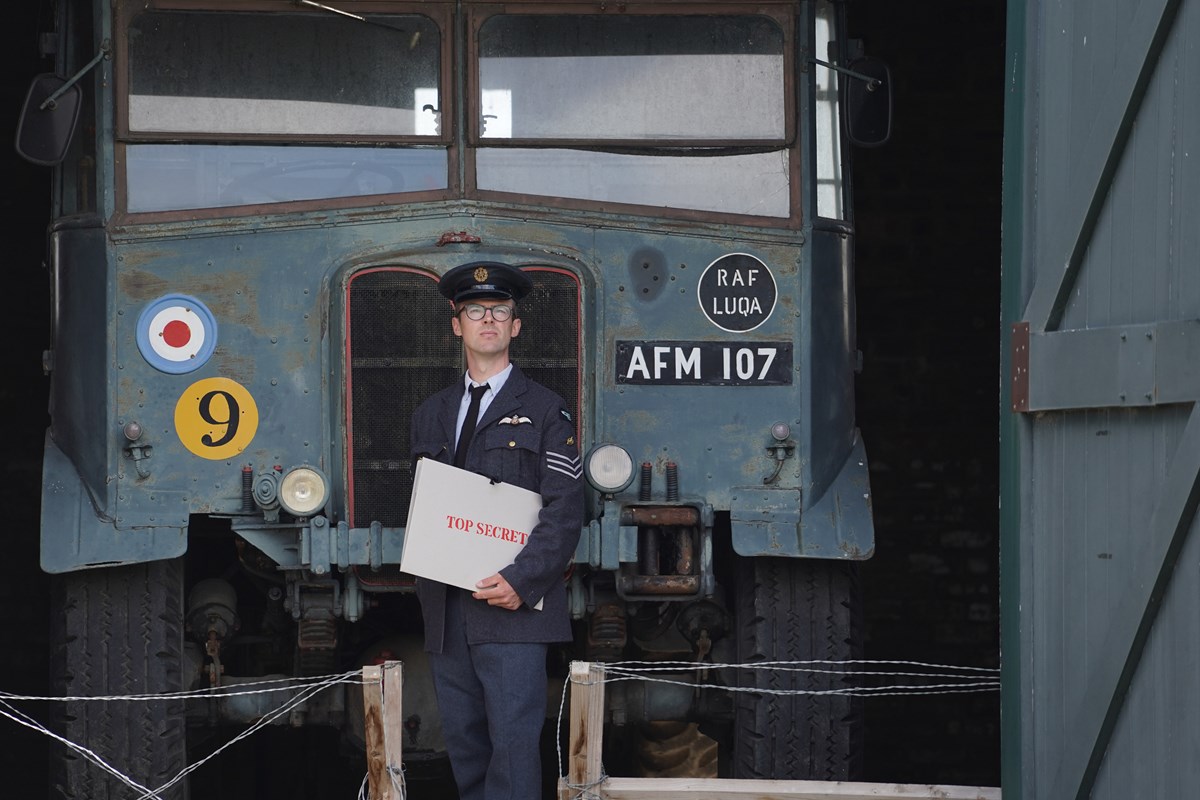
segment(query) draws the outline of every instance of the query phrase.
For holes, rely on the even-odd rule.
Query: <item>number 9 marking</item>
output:
[[[180,397],[175,408],[175,428],[181,442],[190,452],[203,458],[214,460],[229,458],[243,451],[255,437],[258,421],[258,411],[255,401],[247,389],[233,380],[218,377],[200,380],[189,386]]]

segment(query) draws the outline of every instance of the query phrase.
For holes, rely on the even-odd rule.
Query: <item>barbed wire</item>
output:
[[[280,692],[292,688],[300,688],[337,678],[337,682],[363,684],[360,670],[312,677],[285,677],[173,692],[139,694],[135,695],[49,696],[23,695],[0,691],[0,700],[17,701],[48,701],[61,702],[122,701],[137,702],[176,699],[219,698]],[[256,686],[274,686],[268,689],[249,689]]]
[[[262,730],[321,692],[340,684],[363,685],[367,682],[359,670],[314,677],[284,677],[190,690],[129,695],[71,696],[38,696],[0,691],[0,715],[66,746],[80,756],[138,793],[135,800],[161,800],[161,795],[228,748]],[[215,699],[286,692],[295,693],[201,760],[190,764],[161,786],[149,789],[123,773],[90,749],[53,732],[32,717],[11,704],[15,702],[144,702],[180,699]],[[822,660],[757,662],[746,664],[676,661],[642,661],[600,662],[603,683],[641,681],[717,691],[763,695],[855,696],[866,697],[952,694],[999,691],[999,669],[898,660],[858,660]],[[791,673],[848,678],[882,680],[919,678],[939,681],[935,683],[896,683],[873,686],[863,685],[834,688],[785,688],[734,685],[672,677],[663,673],[696,673],[700,676],[723,671]],[[556,727],[556,743],[560,779],[576,800],[591,800],[599,796],[592,790],[609,778],[602,767],[599,779],[585,784],[570,784],[564,769],[561,734],[569,686],[595,683],[571,676],[564,683]],[[403,770],[388,766],[388,776],[399,800],[407,797]],[[365,776],[358,792],[358,800],[367,800],[368,781]]]
[[[0,714],[25,727],[30,728],[62,744],[88,761],[139,793],[135,800],[162,800],[162,794],[234,744],[251,736],[323,691],[342,683],[361,685],[365,682],[357,671],[315,677],[272,679],[241,684],[241,688],[229,691],[219,691],[219,687],[168,693],[153,693],[133,695],[79,696],[56,697],[23,695],[0,692]],[[295,689],[295,694],[270,711],[204,758],[187,766],[164,784],[153,789],[143,786],[117,769],[92,750],[55,733],[27,714],[13,707],[10,701],[112,702],[125,701],[144,701],[186,698],[222,698],[243,695],[276,693]],[[404,798],[402,778],[399,785],[399,800]],[[274,688],[252,689],[244,688],[251,686],[270,686]],[[278,684],[291,684],[282,689]]]
[[[602,764],[597,780],[580,784],[570,782],[563,762],[561,729],[569,686],[641,681],[682,686],[695,690],[701,689],[758,695],[849,696],[872,697],[909,695],[920,696],[1000,691],[1000,669],[940,664],[903,660],[851,660],[766,661],[744,664],[679,661],[642,661],[596,662],[603,674],[599,681],[577,678],[573,673],[564,684],[556,729],[559,780],[571,793],[572,800],[593,800],[598,797],[592,790],[609,778]],[[701,674],[724,670],[755,672],[762,671],[862,678],[926,678],[942,682],[926,684],[897,684],[878,686],[850,686],[832,689],[784,688],[733,685],[667,678],[662,673],[696,672]],[[908,669],[861,669],[856,667],[903,667]]]

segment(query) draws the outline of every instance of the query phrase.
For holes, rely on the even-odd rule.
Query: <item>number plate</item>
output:
[[[791,342],[617,341],[616,382],[622,384],[742,386],[751,385],[790,385],[793,381],[793,348]]]

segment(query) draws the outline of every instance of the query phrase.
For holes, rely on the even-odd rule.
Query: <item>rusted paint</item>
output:
[[[250,270],[228,269],[214,270],[211,274],[194,272],[182,280],[168,280],[154,273],[129,267],[130,262],[154,263],[160,255],[146,257],[145,252],[131,251],[123,256],[127,259],[117,273],[118,289],[123,300],[136,304],[152,300],[168,292],[180,292],[205,296],[206,302],[211,298],[217,305],[213,312],[228,310],[218,301],[228,298],[227,303],[235,303],[240,295],[251,295],[252,288],[244,273]]]
[[[1011,338],[1011,407],[1014,412],[1024,412],[1028,410],[1029,402],[1029,364],[1030,326],[1028,322],[1013,323]]]
[[[693,527],[699,524],[699,510],[692,506],[629,506],[622,513],[622,525],[651,526],[686,526]]]
[[[481,242],[481,238],[477,235],[464,231],[459,231],[455,232],[447,232],[442,234],[436,243],[436,247],[442,247],[448,244],[477,244]]]
[[[843,541],[838,543],[839,550],[844,554],[844,557],[854,560],[863,560],[871,557],[874,552],[874,547],[870,548],[866,551],[861,550],[857,545]]]
[[[662,428],[662,419],[658,414],[644,410],[631,410],[622,415],[621,421],[623,428],[632,433],[651,433]]]
[[[656,594],[665,595],[692,594],[699,591],[700,576],[688,575],[676,575],[674,576],[625,576],[621,578],[627,592],[634,594]]]
[[[695,571],[694,555],[695,545],[694,529],[678,529],[675,534],[677,555],[676,566],[676,573],[682,575],[692,575]]]

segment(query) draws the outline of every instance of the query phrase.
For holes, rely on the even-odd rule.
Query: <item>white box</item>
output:
[[[543,504],[540,494],[510,484],[494,483],[487,477],[428,458],[417,461],[399,569],[407,573],[474,591],[479,580],[491,576],[512,563],[537,523]],[[535,608],[542,609],[540,597]]]

